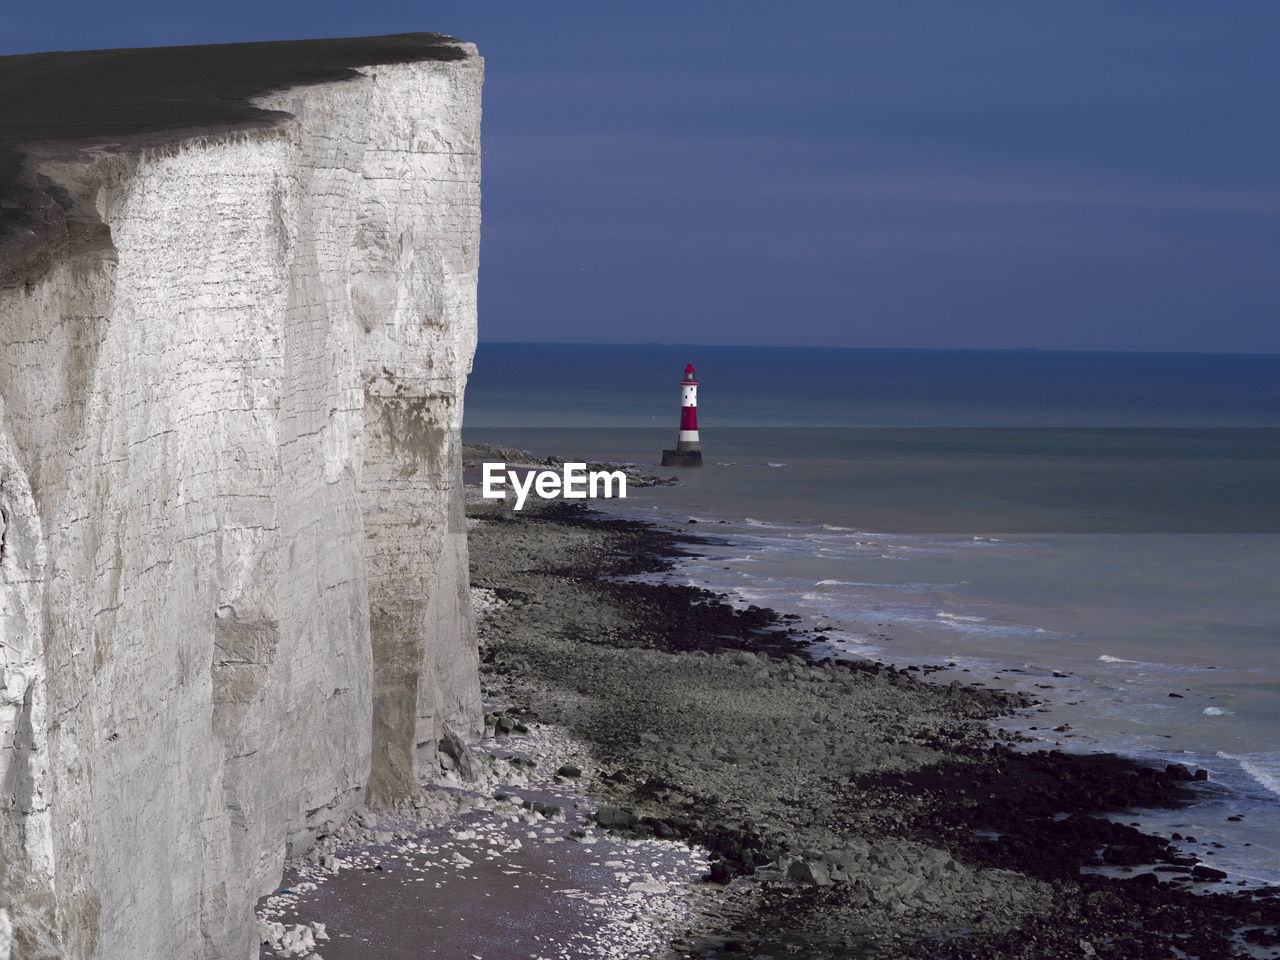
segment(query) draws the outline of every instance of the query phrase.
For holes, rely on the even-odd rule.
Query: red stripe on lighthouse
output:
[[[698,430],[697,421],[697,408],[694,406],[683,406],[681,412],[680,431],[694,431]]]

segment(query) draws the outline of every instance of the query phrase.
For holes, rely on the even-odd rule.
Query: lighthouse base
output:
[[[676,450],[664,449],[662,453],[661,466],[672,466],[701,467],[703,464],[701,450]]]

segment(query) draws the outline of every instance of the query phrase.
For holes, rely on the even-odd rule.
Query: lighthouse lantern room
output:
[[[676,449],[663,450],[662,466],[702,466],[702,460],[697,421],[697,381],[694,366],[690,363],[686,366],[681,382],[681,418]]]

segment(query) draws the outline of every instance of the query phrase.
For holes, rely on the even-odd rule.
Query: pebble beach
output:
[[[741,607],[705,590],[643,580],[682,555],[696,537],[551,501],[515,515],[504,504],[472,502],[467,511],[486,703],[486,735],[477,745],[442,745],[441,781],[398,810],[365,813],[289,868],[282,888],[261,903],[263,956],[551,958],[600,957],[1279,957],[1280,900],[1274,888],[1235,889],[1212,864],[1125,823],[1124,810],[1183,807],[1196,798],[1198,771],[1175,765],[1155,769],[1115,755],[1050,751],[1009,729],[1039,709],[1027,695],[973,686],[939,664],[897,666],[827,655],[816,631],[790,612]]]

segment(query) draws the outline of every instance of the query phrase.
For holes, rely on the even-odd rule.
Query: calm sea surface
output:
[[[653,465],[676,438],[680,371],[692,361],[700,378],[699,413],[705,468],[679,471],[681,486],[634,490],[626,501],[596,501],[610,511],[693,528],[718,540],[667,576],[805,616],[841,648],[888,662],[952,662],[982,683],[1023,689],[1048,699],[1050,711],[1019,722],[1065,749],[1111,749],[1210,769],[1202,803],[1173,815],[1143,815],[1147,827],[1197,836],[1194,852],[1244,881],[1280,881],[1280,356],[499,344],[481,344],[467,392],[464,437],[565,456]]]

